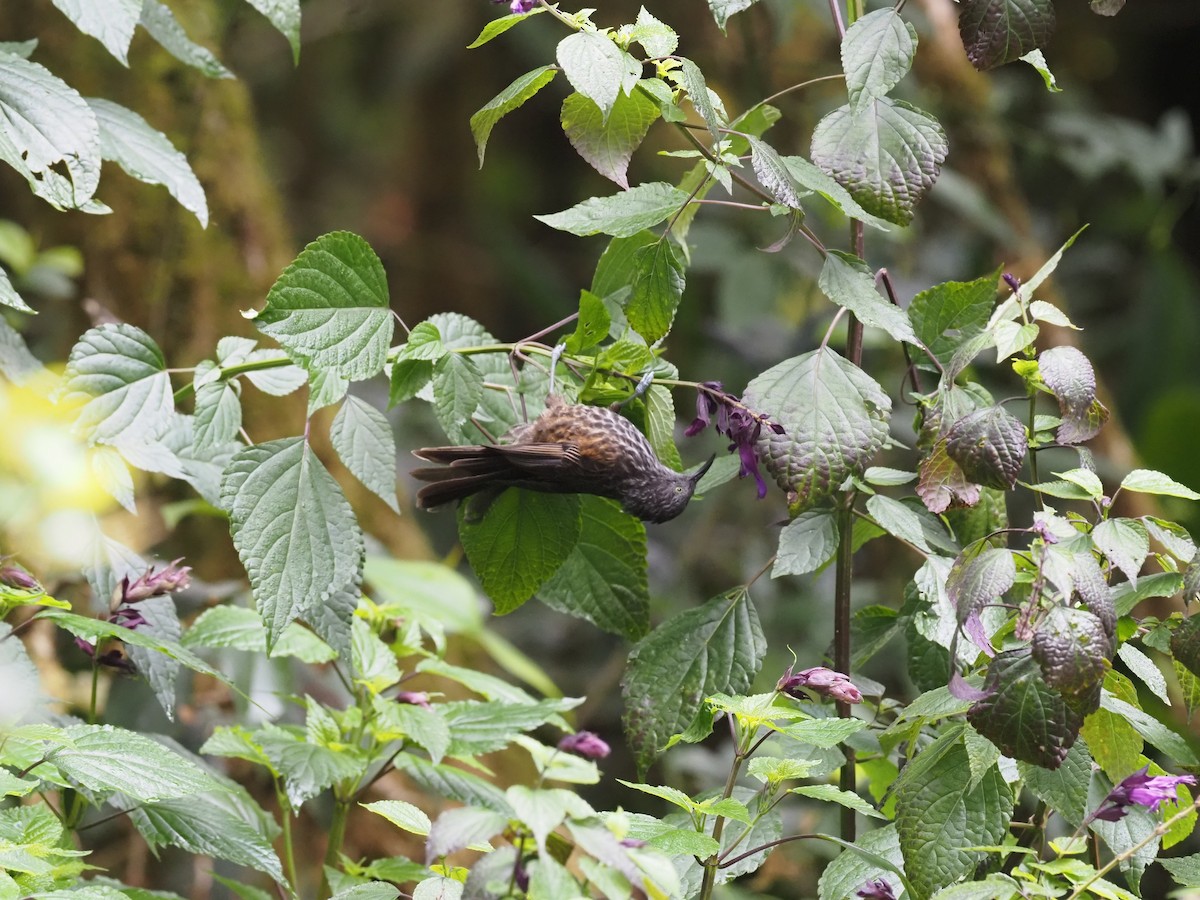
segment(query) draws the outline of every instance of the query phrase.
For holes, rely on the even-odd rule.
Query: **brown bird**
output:
[[[428,483],[417,492],[417,508],[429,509],[485,491],[514,487],[550,493],[587,493],[618,500],[627,513],[649,522],[662,523],[679,515],[692,497],[696,484],[713,462],[711,458],[695,473],[679,473],[663,465],[641,432],[625,418],[607,408],[570,404],[551,395],[543,413],[534,421],[516,426],[507,434],[508,444],[423,448],[413,452],[418,458],[443,465],[413,470],[413,477]]]

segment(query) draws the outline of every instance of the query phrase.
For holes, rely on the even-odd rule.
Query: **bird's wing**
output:
[[[491,448],[496,455],[502,457],[518,469],[528,471],[555,469],[578,464],[581,457],[579,446],[573,442],[548,442],[540,443],[499,446]]]

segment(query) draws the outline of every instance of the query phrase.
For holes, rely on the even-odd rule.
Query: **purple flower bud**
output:
[[[165,595],[187,587],[190,582],[190,567],[179,565],[183,558],[175,560],[156,573],[152,567],[130,584],[128,575],[121,581],[121,603],[135,603],[153,596]]]
[[[0,583],[8,587],[24,590],[40,590],[40,584],[36,579],[21,567],[13,565],[0,567]]]
[[[523,14],[532,10],[537,4],[537,0],[511,0],[510,5],[511,12],[515,14]],[[503,0],[498,0],[498,2],[503,2]]]
[[[1117,821],[1126,815],[1130,806],[1137,805],[1155,811],[1165,802],[1177,800],[1177,785],[1196,785],[1196,777],[1191,775],[1175,776],[1148,776],[1148,765],[1118,783],[1089,817],[1088,821],[1099,819],[1107,821]]]
[[[646,846],[646,841],[634,838],[627,838],[620,839],[621,846],[632,849],[637,849]]]
[[[581,731],[563,738],[556,744],[559,750],[575,753],[585,758],[592,760],[601,759],[606,757],[611,753],[609,745],[593,732],[587,731]]]
[[[83,652],[90,657],[94,657],[96,649],[95,644],[77,636],[74,640],[77,647]]]
[[[131,630],[135,630],[139,627],[147,624],[147,620],[135,608],[123,606],[120,607],[110,615],[108,620],[112,623],[121,625]]]
[[[403,704],[414,705],[427,709],[431,708],[427,692],[417,692],[401,691],[396,694],[395,698],[396,702]]]
[[[864,883],[858,890],[855,896],[864,900],[897,900],[891,886],[887,881],[881,878],[875,878]]]
[[[1052,531],[1047,521],[1043,520],[1036,520],[1031,528],[1032,532],[1042,539],[1044,543],[1049,545],[1058,543],[1058,538]]]
[[[805,691],[815,695],[849,703],[860,703],[863,698],[861,692],[846,675],[824,667],[812,667],[793,674],[790,666],[776,686],[776,690],[796,698],[806,697]]]
[[[1002,276],[1004,281],[1014,293],[1018,292],[1021,286],[1021,280],[1014,275],[1006,272]]]
[[[514,871],[514,879],[515,885],[523,894],[528,891],[530,882],[530,876],[522,858],[516,860]]]

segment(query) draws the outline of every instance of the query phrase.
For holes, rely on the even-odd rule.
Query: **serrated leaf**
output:
[[[527,12],[515,13],[492,20],[484,27],[478,36],[471,44],[467,45],[466,49],[474,49],[487,43],[534,14],[544,12],[546,7],[536,7]]]
[[[1126,642],[1120,646],[1117,654],[1133,674],[1157,697],[1168,707],[1172,704],[1168,693],[1166,679],[1156,663],[1145,653],[1133,644]]]
[[[144,735],[111,726],[77,724],[63,729],[68,742],[47,750],[47,759],[66,775],[92,791],[119,791],[140,802],[150,802],[204,793],[219,788],[214,780],[186,758]]]
[[[1161,858],[1157,860],[1168,872],[1177,885],[1186,888],[1200,888],[1200,853],[1194,853],[1189,856],[1172,858]]]
[[[970,481],[988,487],[1004,490],[1010,489],[1014,486],[1028,450],[1028,445],[1024,425],[1000,406],[994,406],[973,412],[954,423],[946,435],[946,452]]]
[[[852,897],[867,882],[876,878],[882,878],[892,890],[895,896],[901,896],[902,889],[893,869],[900,870],[904,864],[897,829],[893,823],[863,833],[850,849],[845,847],[822,873],[819,883],[819,900],[845,900]],[[887,863],[888,867],[880,865],[876,860]]]
[[[735,14],[751,7],[758,0],[707,0],[709,8],[713,15],[716,22],[724,33],[728,19]]]
[[[1149,535],[1144,525],[1139,520],[1124,518],[1114,518],[1102,522],[1093,529],[1092,538],[1098,549],[1108,557],[1109,561],[1124,573],[1131,583],[1136,586],[1139,572],[1149,553]]]
[[[559,714],[574,708],[583,701],[579,698],[560,698],[531,702],[500,702],[456,701],[438,705],[438,710],[447,723],[451,737],[450,756],[478,755],[495,751],[507,746],[516,734],[536,729]]]
[[[650,344],[654,344],[669,332],[684,289],[684,263],[673,241],[664,238],[635,252],[631,295],[625,309],[629,324]]]
[[[623,512],[615,501],[593,496],[582,496],[581,501],[581,529],[577,543],[557,571],[537,591],[538,598],[552,608],[584,619],[605,630],[634,641],[643,637],[649,629],[649,594],[647,575],[645,526],[635,518]]]
[[[661,385],[652,385],[642,397],[646,412],[645,428],[647,439],[661,462],[675,471],[681,471],[684,466],[674,439],[676,420],[673,397],[669,389]]]
[[[962,848],[999,844],[1007,832],[1013,806],[1013,794],[995,765],[977,783],[972,777],[967,752],[959,736],[950,731],[936,743],[914,757],[895,784],[897,832],[909,879],[919,896],[926,896],[972,872],[983,854]]]
[[[970,481],[959,466],[947,453],[947,440],[943,438],[937,441],[919,465],[919,481],[915,490],[928,510],[936,515],[946,512],[954,501],[970,508],[978,503],[981,493],[980,485]]]
[[[886,221],[866,211],[842,185],[807,159],[800,156],[790,156],[781,158],[793,180],[804,189],[815,192],[820,195],[844,215],[859,220],[872,227],[885,232],[891,230],[891,225]]]
[[[311,614],[329,600],[334,593],[358,584],[361,576],[363,538],[356,519],[341,490],[302,438],[287,438],[244,448],[233,458],[225,473],[221,489],[221,505],[229,514],[234,545],[248,573],[257,608],[268,628],[268,647],[273,647],[291,620]]]
[[[1038,357],[1039,373],[1043,381],[1058,400],[1063,421],[1056,434],[1057,440],[1064,444],[1076,444],[1090,439],[1096,435],[1108,417],[1108,411],[1096,398],[1096,381],[1091,363],[1083,353],[1074,347],[1060,346],[1045,351]]]
[[[817,509],[802,513],[784,527],[780,534],[776,559],[772,569],[772,578],[788,575],[800,575],[815,571],[836,555],[839,542],[839,533],[836,514],[831,510]]]
[[[6,272],[0,269],[0,304],[4,305],[22,312],[30,314],[36,314],[35,310],[28,306],[14,288]],[[0,372],[5,371],[4,363],[0,360]]]
[[[892,402],[882,388],[861,369],[826,348],[783,361],[755,378],[747,387],[743,398],[748,407],[767,414],[784,429],[783,435],[765,428],[756,449],[761,460],[784,491],[796,491],[796,501],[791,504],[796,515],[814,506],[837,489],[849,474],[860,474],[885,440]]]
[[[398,800],[383,800],[360,804],[364,808],[381,816],[407,832],[423,836],[427,835],[432,824],[427,814],[419,808],[409,802]]]
[[[593,100],[579,93],[573,93],[564,100],[561,113],[561,124],[567,137],[580,156],[601,174],[613,181],[623,188],[629,188],[627,173],[630,158],[644,138],[650,126],[660,115],[658,103],[639,91],[635,91],[629,95],[619,93],[607,118]]]
[[[15,384],[23,386],[47,370],[29,350],[21,335],[0,317],[0,374]]]
[[[195,414],[193,418],[193,446],[198,451],[212,451],[236,438],[242,426],[242,412],[240,398],[232,383],[227,380],[202,385],[195,391]]]
[[[396,512],[400,512],[396,496],[395,441],[391,426],[384,415],[368,403],[349,395],[335,417],[330,429],[330,438],[336,452],[351,474]]]
[[[204,190],[184,155],[176,149],[164,135],[150,126],[139,114],[102,98],[87,98],[87,103],[94,114],[99,127],[102,159],[115,162],[130,176],[147,184],[164,186],[183,207],[195,215],[203,228],[208,225],[208,207]]]
[[[607,120],[614,107],[619,93],[628,94],[641,75],[641,65],[617,45],[612,39],[597,32],[580,31],[566,37],[557,46],[556,59],[575,91],[593,101],[600,110],[602,119]]]
[[[74,23],[79,30],[99,40],[112,55],[124,65],[128,66],[127,52],[140,17],[142,5],[140,0],[51,0]]]
[[[519,77],[471,117],[470,127],[477,146],[480,167],[482,167],[488,139],[493,128],[498,121],[510,112],[520,107],[551,81],[557,73],[557,67],[549,65],[537,68]]]
[[[886,96],[911,68],[917,45],[916,29],[901,18],[896,8],[888,7],[865,14],[846,29],[841,48],[842,67],[845,73],[851,108],[856,111],[873,100]]]
[[[554,495],[509,488],[489,506],[481,521],[473,522],[460,514],[459,535],[465,552],[484,589],[495,604],[495,612],[500,615],[512,612],[532,596],[563,564],[575,549],[582,530],[581,501],[579,495]]]
[[[416,396],[431,383],[433,372],[433,362],[423,359],[401,359],[393,363],[389,384],[389,409]]]
[[[948,152],[946,135],[940,124],[929,114],[901,101],[882,98],[864,106],[857,114],[847,105],[831,112],[819,122],[813,134],[811,156],[814,163],[838,181],[864,209],[890,222],[905,226],[912,220],[915,207],[935,181]]]
[[[719,115],[708,90],[703,73],[694,62],[686,58],[680,58],[680,71],[683,86],[694,107],[705,123],[714,142],[721,140],[719,129],[725,122]]]
[[[101,487],[125,509],[136,516],[135,488],[130,470],[119,451],[111,447],[101,445],[94,448],[90,454],[91,469]]]
[[[1100,704],[1103,709],[1120,717],[1130,724],[1146,741],[1180,764],[1186,766],[1196,766],[1200,762],[1185,738],[1140,708],[1135,692],[1130,698],[1132,702],[1128,702],[1105,690],[1101,695]]]
[[[267,653],[266,629],[261,618],[256,612],[245,607],[222,605],[207,610],[195,621],[183,636],[182,643],[186,648],[198,646],[233,649],[263,654]],[[293,623],[288,625],[270,652],[271,657],[292,656],[312,664],[330,661],[338,656],[333,649],[299,624]]]
[[[1135,492],[1170,496],[1190,500],[1200,500],[1200,494],[1157,470],[1135,469],[1128,473],[1121,483],[1121,489]]]
[[[675,212],[689,199],[687,193],[665,182],[652,182],[633,187],[628,190],[606,197],[593,197],[559,213],[536,216],[534,218],[554,228],[580,236],[602,233],[621,238],[629,238],[662,221]],[[593,285],[593,291],[602,296],[606,294]]]
[[[1018,59],[1032,51],[1042,49],[1047,45],[1055,27],[1055,12],[1052,0],[964,0],[959,11],[959,30],[968,59],[976,69],[983,71]]]
[[[899,501],[881,494],[875,494],[867,499],[867,510],[877,524],[890,534],[916,547],[921,551],[928,554],[933,552],[926,539],[920,517],[915,509]]]
[[[760,666],[766,650],[765,639],[748,593],[742,588],[715,597],[701,607],[681,613],[663,623],[633,648],[622,685],[625,708],[624,720],[628,739],[634,750],[640,772],[644,772],[657,757],[672,736],[687,729],[700,710],[704,698],[719,692],[738,694],[748,689]]]
[[[776,151],[770,145],[755,137],[748,135],[747,139],[751,153],[751,162],[756,176],[760,182],[774,198],[777,203],[797,210],[801,208],[799,187],[792,177],[790,170]]]
[[[255,735],[260,746],[276,771],[282,775],[289,802],[294,810],[298,810],[305,802],[341,780],[360,777],[365,768],[365,762],[355,758],[350,752],[339,752],[323,746],[309,743],[290,731],[271,725],[257,731]]]
[[[294,63],[298,63],[300,52],[300,37],[301,15],[300,0],[245,0],[254,8],[267,18],[271,25],[287,39],[292,49]]]
[[[381,261],[364,239],[354,233],[330,232],[312,241],[282,273],[269,291],[265,308],[252,315],[259,329],[279,342],[297,362],[310,370],[329,370],[350,381],[367,379],[382,370],[393,332],[393,319],[389,308],[386,276]]]
[[[139,23],[160,46],[176,59],[201,71],[210,78],[232,79],[234,75],[207,49],[191,40],[176,19],[170,8],[157,0],[143,0]]]
[[[957,611],[959,624],[963,623],[970,614],[979,610],[983,605],[997,602],[1015,584],[1016,570],[1013,554],[1006,549],[986,548],[974,555],[964,552],[956,560],[946,584],[947,595]]]
[[[968,721],[984,736],[988,738],[1008,756],[1053,770],[1059,766],[1078,736],[1085,714],[1078,711],[1045,683],[1038,665],[1028,649],[1001,652],[990,661],[984,684],[988,696],[974,704],[968,712]]]
[[[908,308],[908,313],[917,336],[944,365],[964,341],[982,332],[987,324],[997,295],[998,272],[969,282],[947,282],[939,284],[917,294]]]
[[[64,377],[63,390],[66,401],[84,401],[74,427],[92,442],[117,445],[158,438],[170,423],[173,407],[171,385],[161,350],[145,332],[131,325],[120,323],[103,325],[86,331],[71,351]]]
[[[1034,633],[1030,646],[1033,658],[1038,664],[1044,681],[1050,687],[1069,697],[1086,697],[1095,694],[1111,665],[1113,642],[1099,618],[1089,611],[1059,606],[1052,609],[1040,623]]]
[[[674,30],[650,14],[643,5],[639,10],[634,25],[624,33],[630,41],[640,43],[649,58],[660,58],[673,55],[678,47],[678,36]]]
[[[176,681],[181,664],[179,659],[150,648],[132,644],[125,647],[138,672],[144,676],[168,719],[175,719]],[[137,603],[137,610],[144,620],[138,627],[138,632],[166,645],[179,645],[181,628],[173,597],[169,596],[155,596]]]
[[[1023,781],[1038,798],[1048,804],[1074,828],[1079,828],[1088,810],[1087,805],[1088,788],[1092,771],[1092,761],[1085,742],[1081,739],[1072,746],[1060,766],[1055,771],[1024,762],[1017,764]]]
[[[890,303],[881,296],[876,288],[874,277],[863,261],[852,255],[830,250],[826,256],[818,282],[819,289],[833,302],[848,309],[865,325],[881,328],[897,341],[916,343],[917,339],[907,313],[902,309]]]

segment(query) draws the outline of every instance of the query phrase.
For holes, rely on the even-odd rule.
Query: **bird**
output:
[[[609,408],[569,403],[551,394],[542,413],[533,421],[515,426],[506,436],[507,443],[423,448],[413,451],[417,458],[440,465],[413,470],[412,476],[427,483],[416,493],[417,508],[431,509],[484,492],[513,487],[548,493],[590,494],[617,500],[626,512],[650,523],[663,523],[678,516],[690,501],[697,483],[713,463],[713,457],[692,473],[677,472],[662,464],[641,432],[631,422]]]

